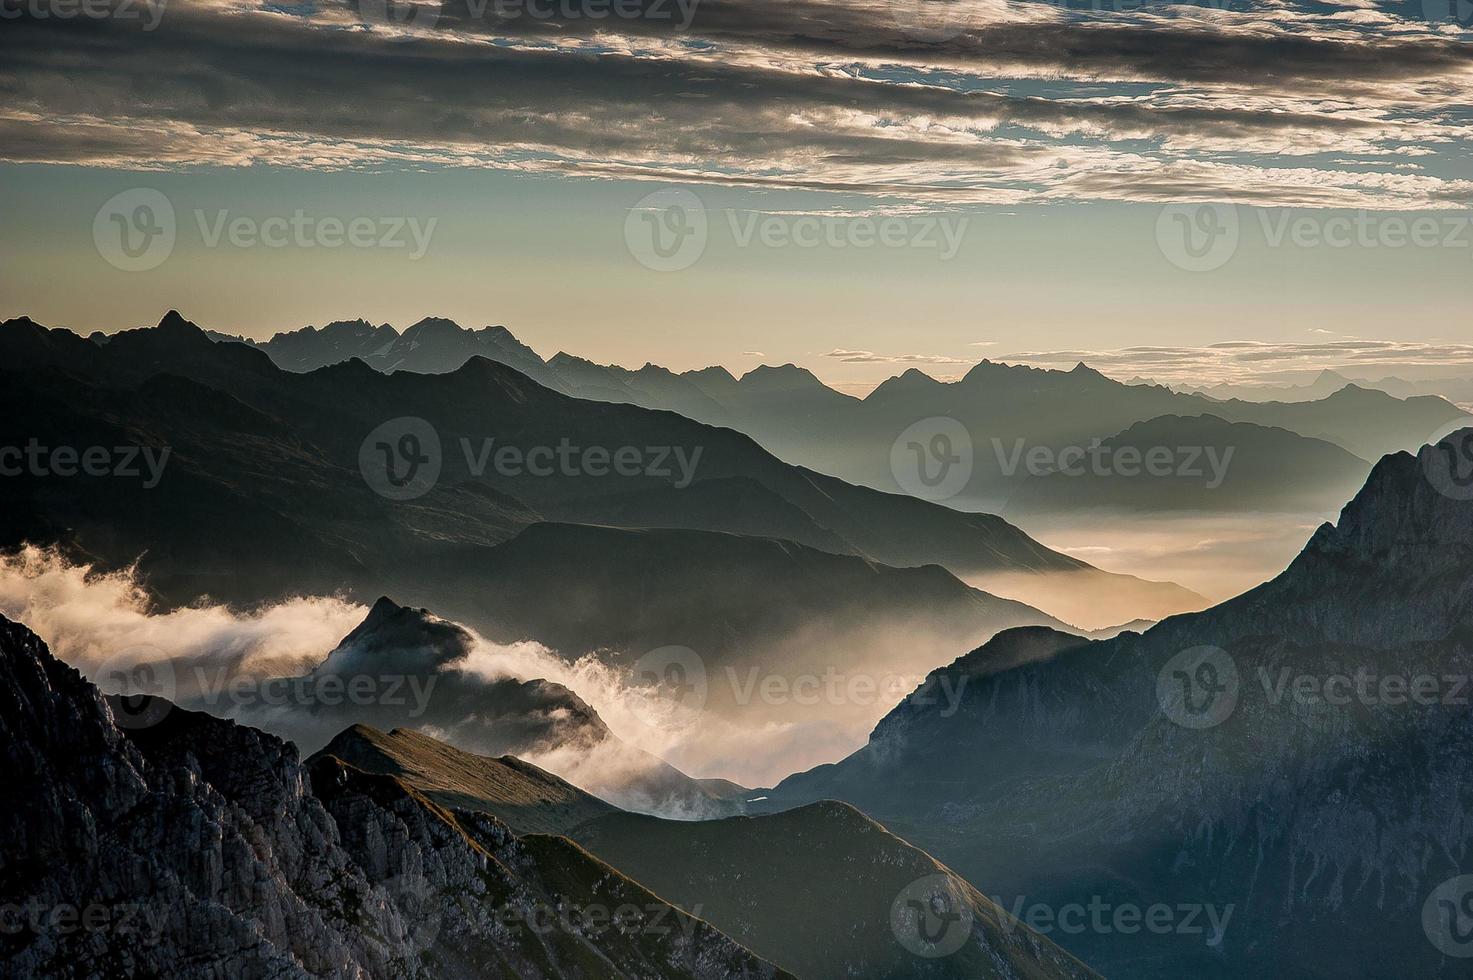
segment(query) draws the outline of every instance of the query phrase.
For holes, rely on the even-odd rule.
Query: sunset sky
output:
[[[170,306],[210,328],[255,336],[356,316],[403,327],[426,315],[505,325],[545,356],[562,348],[603,362],[734,369],[792,360],[853,391],[912,366],[946,378],[985,356],[1064,363],[1079,355],[1123,373],[1205,382],[1348,362],[1467,366],[1473,167],[1466,140],[1473,72],[1463,0],[1127,4],[1123,10],[1011,0],[682,0],[528,6],[521,0],[387,6],[380,0],[290,3],[110,0],[111,16],[59,18],[11,3],[0,36],[0,212],[0,314],[104,331],[153,322]],[[131,271],[107,236],[159,230],[168,210],[167,254]],[[639,235],[691,232],[699,247],[662,270]],[[1228,341],[1273,345],[1164,356],[1119,348],[1199,348]],[[355,220],[371,231],[356,245],[333,237]],[[306,230],[267,242],[292,217]]]

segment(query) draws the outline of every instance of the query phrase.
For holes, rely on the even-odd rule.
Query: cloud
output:
[[[1346,338],[1306,344],[1235,341],[1200,347],[1141,346],[1112,349],[1019,352],[995,358],[1001,362],[1047,367],[1069,367],[1081,361],[1107,374],[1124,379],[1141,376],[1169,384],[1199,386],[1215,384],[1247,384],[1331,370],[1355,376],[1378,379],[1401,372],[1413,376],[1430,376],[1438,369],[1466,369],[1473,373],[1473,344],[1384,341]]]
[[[1440,164],[1466,150],[1466,133],[1455,109],[1473,96],[1473,56],[1460,36],[1364,3],[1321,5],[1266,2],[1241,10],[1158,3],[1104,15],[1022,0],[958,0],[945,6],[862,0],[706,0],[697,5],[641,5],[639,17],[541,19],[478,0],[447,0],[410,26],[367,23],[357,5],[331,0],[287,9],[248,0],[174,0],[152,32],[126,17],[62,20],[23,15],[0,33],[0,156],[8,160],[138,168],[269,165],[322,169],[471,167],[863,194],[880,210],[1072,200],[1213,200],[1309,207],[1424,208],[1473,201],[1473,184]],[[1400,169],[1410,156],[1432,164],[1415,173]]]
[[[825,353],[824,357],[834,358],[846,363],[917,364],[958,365],[968,365],[973,363],[967,359],[941,355],[913,354],[878,354],[870,351],[860,350],[835,349]]]
[[[859,719],[816,713],[807,705],[791,716],[738,717],[729,712],[681,710],[637,682],[629,671],[590,654],[571,661],[536,642],[495,643],[460,625],[434,618],[428,631],[390,632],[344,642],[370,613],[363,605],[332,597],[305,596],[246,610],[208,603],[168,610],[155,607],[133,568],[107,573],[70,561],[54,550],[27,547],[0,557],[0,615],[25,624],[45,640],[57,657],[77,668],[110,694],[123,688],[117,679],[151,666],[150,679],[168,678],[167,687],[153,687],[177,703],[271,731],[311,753],[351,723],[416,728],[482,755],[516,754],[622,806],[674,816],[696,816],[688,800],[672,801],[659,759],[668,759],[686,772],[764,783],[852,752],[884,711],[919,684],[926,670],[898,671],[892,700],[866,705]],[[313,689],[294,683],[308,676],[342,678],[336,697],[295,694]],[[367,698],[348,697],[356,682],[390,676],[393,684],[367,685]],[[921,644],[922,624],[896,628],[896,633]],[[897,637],[876,640],[876,655],[890,656]],[[590,709],[598,716],[590,726],[582,715]]]

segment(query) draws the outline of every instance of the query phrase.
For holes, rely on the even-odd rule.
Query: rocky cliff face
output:
[[[973,880],[997,888],[1003,908],[1099,903],[1144,909],[1158,903],[1233,914],[1220,935],[1091,927],[1052,937],[1108,976],[1466,976],[1473,890],[1473,778],[1473,491],[1463,493],[1441,467],[1458,464],[1464,432],[1438,447],[1385,457],[1336,524],[1320,527],[1297,560],[1276,580],[1209,611],[1173,618],[1146,633],[1090,644],[1043,630],[1012,630],[932,676],[930,684],[964,690],[960,706],[949,714],[918,698],[908,699],[877,727],[867,747],[841,763],[792,778],[771,794],[779,806],[824,797],[848,799]]]
[[[330,757],[305,770],[294,746],[262,732],[182,709],[150,714],[147,704],[106,699],[22,626],[0,619],[0,724],[9,799],[0,812],[0,974],[20,976],[319,977],[770,977],[783,975],[704,923],[682,914],[561,838],[516,837],[499,820],[440,808],[390,776],[366,774]]]

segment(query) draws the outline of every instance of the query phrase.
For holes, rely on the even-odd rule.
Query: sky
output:
[[[1357,360],[1454,368],[1468,365],[1473,180],[1466,126],[1473,88],[1469,0],[1066,4],[1036,0],[314,0],[0,0],[0,217],[0,312],[90,332],[153,323],[169,307],[210,328],[254,337],[355,316],[404,327],[427,314],[507,327],[545,356],[564,349],[603,362],[685,368],[798,362],[835,386],[858,392],[910,366],[950,378],[984,356],[1060,366],[1079,358],[1120,373],[1209,382]]]

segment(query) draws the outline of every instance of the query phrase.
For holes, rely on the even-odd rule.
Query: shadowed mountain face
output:
[[[261,697],[213,696],[178,683],[190,675],[183,665],[172,670],[183,701],[292,739],[305,752],[329,752],[344,739],[343,729],[358,725],[394,730],[395,738],[408,743],[417,738],[412,729],[427,729],[463,749],[491,756],[514,754],[576,760],[578,777],[604,797],[635,811],[711,816],[740,812],[740,801],[728,800],[658,758],[619,740],[591,706],[566,686],[543,678],[508,674],[511,665],[484,658],[479,639],[459,625],[381,597],[364,620],[299,684],[276,684],[282,689],[309,692],[303,696],[272,698],[272,682],[263,683]],[[334,752],[351,763],[368,757],[368,747],[358,738],[353,758]]]
[[[845,803],[821,802],[775,815],[682,823],[628,814],[604,816],[576,829],[572,835],[583,846],[688,911],[699,908],[704,917],[774,962],[809,980],[836,980],[857,976],[887,980],[997,976],[1020,977],[1089,977],[1095,974],[1054,944],[1006,914],[955,873]]]
[[[0,971],[9,976],[126,976],[516,977],[765,978],[787,976],[704,923],[686,915],[560,837],[516,837],[505,824],[484,812],[456,811],[436,804],[395,776],[366,773],[331,757],[303,767],[294,746],[254,729],[177,708],[156,713],[145,703],[107,700],[22,626],[0,619],[0,729],[11,796],[0,815],[0,905],[23,911],[0,951]]]
[[[1362,485],[1372,465],[1330,442],[1303,437],[1291,431],[1205,416],[1189,418],[1166,416],[1139,423],[1101,442],[1097,457],[1086,453],[1021,482],[1002,511],[1011,516],[1060,512],[1097,511],[1154,514],[1176,511],[1267,513],[1316,513],[1338,506]],[[1187,453],[1161,452],[1170,447],[1192,447]]]
[[[941,652],[974,637],[1019,624],[1066,626],[1030,607],[969,588],[938,566],[898,569],[853,557],[832,555],[779,540],[677,531],[660,532],[540,523],[466,568],[477,587],[473,590],[447,583],[442,592],[446,609],[496,621],[492,638],[510,641],[531,634],[566,652],[602,651],[616,662],[627,662],[657,647],[679,643],[710,659],[710,669],[759,665],[768,671],[819,669],[835,647],[851,651],[845,659],[850,667],[913,669],[925,656],[912,656],[896,645],[877,642],[882,635],[906,636],[915,648]]]
[[[851,801],[997,894],[1001,906],[1028,910],[1097,903],[1106,908],[1193,907],[1226,923],[1215,933],[1168,928],[1152,936],[1096,927],[1052,937],[1109,976],[1464,976],[1460,921],[1441,917],[1467,893],[1458,878],[1473,871],[1467,831],[1473,812],[1473,714],[1473,492],[1468,489],[1473,429],[1433,446],[1384,458],[1335,525],[1323,525],[1285,573],[1252,592],[1202,613],[1175,617],[1145,633],[1092,644],[1047,629],[1010,631],[937,673],[964,692],[959,709],[946,716],[916,704],[901,705],[877,727],[868,746],[846,760],[784,780],[764,805],[779,807],[827,797]]]
[[[293,593],[350,590],[366,598],[388,592],[423,600],[493,636],[507,628],[459,597],[492,594],[497,581],[476,579],[477,568],[506,568],[495,550],[541,520],[577,524],[659,521],[652,538],[677,529],[706,532],[704,553],[745,547],[735,534],[788,537],[816,550],[901,567],[940,563],[955,574],[1004,570],[1028,577],[1058,574],[1104,595],[1118,588],[1141,591],[1141,609],[1102,612],[1094,628],[1134,616],[1158,617],[1202,604],[1181,588],[1110,575],[1042,546],[1005,521],[866,489],[780,462],[743,435],[655,411],[567,398],[500,364],[476,357],[450,375],[380,374],[356,360],[303,375],[281,371],[264,354],[243,344],[217,343],[175,314],[156,328],[113,335],[104,346],[19,319],[0,327],[0,350],[9,373],[0,404],[0,435],[20,446],[143,446],[169,454],[156,482],[27,475],[4,482],[0,542],[61,542],[114,566],[138,560],[151,586],[167,599],[187,602],[202,594],[249,603]],[[409,500],[387,481],[422,453],[393,456],[405,443],[404,419],[424,420],[438,478]],[[828,593],[810,612],[817,622],[843,608],[843,596]],[[678,624],[643,624],[663,644],[682,643]],[[550,470],[497,464],[504,449],[530,465],[549,452]],[[642,569],[616,552],[603,560],[631,581]],[[626,450],[638,458],[632,467],[612,464]],[[669,553],[693,538],[670,537]],[[724,564],[743,574],[733,553]],[[597,531],[564,530],[564,538]]]
[[[858,976],[878,978],[1085,977],[1094,974],[1054,945],[1008,917],[955,874],[849,806],[831,801],[772,816],[694,822],[670,821],[619,812],[561,780],[513,758],[491,759],[463,752],[423,735],[399,731],[387,734],[357,726],[340,734],[319,756],[341,758],[366,771],[391,774],[443,807],[490,813],[516,830],[539,829],[563,833],[685,910],[700,916],[769,960],[808,980]]]

